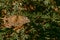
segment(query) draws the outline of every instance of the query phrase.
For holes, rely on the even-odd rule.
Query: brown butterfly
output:
[[[23,28],[24,26],[23,25],[31,21],[26,17],[24,16],[20,16],[14,15],[12,16],[11,16],[3,18],[4,22],[4,26],[7,28],[11,28],[14,27],[13,30],[17,30]]]

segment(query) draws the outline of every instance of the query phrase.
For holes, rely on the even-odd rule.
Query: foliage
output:
[[[60,1],[58,0],[0,0],[0,40],[60,40]],[[25,24],[25,22],[23,26],[22,24],[22,29],[15,31],[17,30],[13,30],[14,28],[15,27],[11,26],[13,28],[6,28],[6,26],[4,26],[4,22],[2,18],[6,17],[6,15],[9,19],[10,16],[14,16],[12,15],[17,15],[17,17],[20,16],[29,17],[27,18],[31,21],[30,22]],[[22,20],[24,21],[26,20],[24,19]],[[16,23],[18,22],[14,22],[14,24]],[[22,19],[22,17],[20,18]],[[10,20],[9,22],[11,22]],[[20,20],[19,22],[21,22]]]

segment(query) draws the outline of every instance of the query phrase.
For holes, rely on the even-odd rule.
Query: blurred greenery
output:
[[[0,40],[60,40],[60,0],[0,0],[0,36]],[[19,31],[19,33],[18,33],[11,28],[7,28],[3,27],[2,29],[3,21],[1,19],[2,18],[6,15],[6,16],[13,15],[22,15],[28,17],[30,19],[30,23],[25,24],[26,27]],[[30,6],[31,4],[31,8]],[[5,10],[6,10],[6,11],[5,12]]]

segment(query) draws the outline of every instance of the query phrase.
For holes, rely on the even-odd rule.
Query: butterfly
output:
[[[30,21],[27,17],[23,16],[11,15],[13,16],[5,17],[3,18],[4,22],[4,26],[7,28],[12,28],[13,26],[13,30],[17,30],[25,27],[23,25],[30,22]]]

